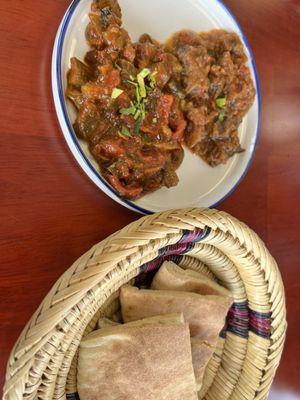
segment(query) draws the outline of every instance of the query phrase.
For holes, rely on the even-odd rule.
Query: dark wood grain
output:
[[[82,172],[72,157],[62,137],[53,106],[50,82],[50,62],[54,36],[60,20],[69,2],[65,0],[48,1],[44,0],[13,0],[6,2],[0,0],[0,88],[0,191],[0,252],[1,258],[0,281],[0,387],[4,379],[5,366],[10,350],[25,324],[55,281],[75,259],[94,244],[139,216],[114,203],[97,189]],[[226,3],[234,13],[247,35],[257,62],[262,87],[263,113],[261,135],[253,164],[241,185],[219,208],[233,214],[251,226],[266,242],[279,264],[286,288],[289,328],[285,350],[270,399],[300,399],[300,343],[298,336],[300,329],[300,208],[300,50],[300,0],[227,0]]]

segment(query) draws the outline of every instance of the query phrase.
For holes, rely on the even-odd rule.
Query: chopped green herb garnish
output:
[[[139,107],[141,100],[141,96],[140,92],[139,87],[136,87],[136,96],[137,104]]]
[[[151,71],[147,68],[143,68],[135,78],[130,75],[130,80],[126,81],[135,87],[135,101],[131,102],[131,106],[127,108],[121,108],[120,113],[127,116],[132,115],[136,121],[134,128],[134,132],[137,136],[140,132],[140,128],[146,116],[146,103],[148,102],[147,95],[149,93],[151,93],[155,85],[156,80],[155,76],[157,73],[155,72],[151,74]],[[150,86],[145,83],[145,78],[148,77],[147,82],[150,82]]]
[[[142,98],[146,98],[147,95],[145,83],[144,79],[152,72],[147,68],[145,68],[137,75],[137,79],[139,86],[140,97]]]
[[[137,76],[137,80],[139,85],[139,89],[140,97],[142,98],[146,98],[147,94],[145,84],[144,79],[140,74],[138,75]]]
[[[223,122],[226,116],[226,114],[224,110],[221,110],[219,114],[218,118],[220,122]]]
[[[136,136],[139,135],[141,124],[142,126],[143,119],[141,115],[138,120],[136,122],[134,126],[134,132]]]
[[[216,104],[220,111],[219,110],[219,114],[218,118],[220,122],[223,122],[226,117],[226,113],[224,108],[226,107],[227,99],[226,97],[221,97],[216,99]]]
[[[123,135],[127,136],[131,136],[131,134],[129,130],[126,126],[122,125],[121,132]]]
[[[115,68],[119,70],[120,72],[121,70],[121,68],[119,64],[117,63],[115,63]]]
[[[151,72],[148,68],[144,68],[138,75],[137,77],[139,76],[143,78],[143,79],[147,77]]]
[[[131,107],[126,108],[122,108],[120,109],[120,113],[124,115],[135,115],[137,109],[136,108],[133,104]]]
[[[141,110],[138,109],[135,114],[134,117],[135,120],[137,120],[141,114]]]
[[[121,133],[119,130],[118,133],[123,137],[131,137],[131,134],[129,130],[126,126],[122,125],[121,129]]]
[[[135,86],[136,87],[139,85],[135,82],[131,80],[126,80],[126,82],[130,83],[130,84]]]
[[[156,79],[157,71],[156,71],[152,73],[151,74],[149,77],[150,82],[150,86],[153,90],[156,84]]]
[[[226,97],[221,97],[223,98],[217,98],[216,101],[216,105],[220,108],[224,108],[226,105],[227,100]]]
[[[111,98],[114,99],[118,98],[124,91],[123,90],[118,88],[114,88],[111,95]]]
[[[145,104],[146,103],[142,102],[140,107],[141,111],[141,113],[144,120],[146,112],[145,109]]]

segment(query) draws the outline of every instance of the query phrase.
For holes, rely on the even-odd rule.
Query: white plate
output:
[[[193,207],[210,207],[215,206],[227,197],[238,185],[246,173],[251,161],[256,145],[260,122],[260,93],[258,79],[254,61],[248,44],[239,26],[227,8],[218,0],[120,0],[125,28],[129,31],[131,37],[135,40],[143,33],[147,32],[159,40],[164,41],[173,33],[184,28],[188,28],[197,31],[204,31],[216,28],[221,28],[237,32],[243,40],[249,60],[249,64],[258,95],[252,107],[240,128],[240,139],[245,152],[239,155],[232,157],[226,165],[213,168],[209,167],[206,163],[186,150],[184,161],[178,172],[180,181],[177,187],[169,189],[163,188],[134,202],[121,199],[116,192],[101,176],[97,165],[84,142],[77,139],[72,127],[75,117],[75,112],[71,103],[66,100],[65,93],[67,83],[66,75],[70,65],[70,58],[75,56],[82,60],[88,48],[85,38],[85,30],[88,23],[88,15],[92,0],[74,0],[67,11],[60,25],[55,42],[52,63],[52,82],[55,105],[59,121],[65,138],[74,156],[82,168],[96,185],[114,200],[131,209],[144,214],[176,208]]]

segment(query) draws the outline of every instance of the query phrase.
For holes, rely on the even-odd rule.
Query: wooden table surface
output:
[[[94,244],[140,216],[116,204],[95,187],[80,169],[70,153],[60,131],[53,105],[50,81],[51,52],[57,27],[68,5],[69,0],[12,0],[8,2],[0,0],[0,88],[0,150],[0,251],[1,257],[0,280],[0,388],[4,379],[6,363],[10,350],[25,324],[56,280],[74,260]],[[269,399],[300,399],[300,249],[299,241],[300,237],[300,54],[300,0],[226,0],[227,4],[239,21],[252,47],[257,64],[262,88],[263,111],[261,134],[253,164],[241,185],[219,208],[233,214],[254,229],[266,243],[278,262],[286,288],[289,327],[284,355]]]

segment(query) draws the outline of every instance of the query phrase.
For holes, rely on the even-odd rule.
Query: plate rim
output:
[[[61,22],[57,32],[53,48],[51,73],[52,77],[52,91],[56,113],[60,126],[61,130],[70,150],[77,162],[83,170],[94,183],[99,188],[107,195],[115,201],[133,211],[146,215],[155,213],[156,212],[142,207],[129,200],[122,198],[118,193],[101,175],[90,162],[81,147],[76,137],[69,119],[65,103],[63,85],[61,65],[62,65],[62,54],[67,30],[70,22],[77,7],[81,0],[73,0],[67,10]],[[211,0],[219,5],[236,26],[239,34],[243,41],[248,53],[249,62],[253,70],[257,93],[258,110],[257,113],[257,125],[255,134],[253,138],[254,142],[249,159],[245,167],[238,180],[222,198],[207,208],[213,208],[217,206],[230,196],[238,187],[246,176],[254,157],[260,133],[261,123],[261,91],[259,77],[256,65],[250,45],[240,25],[227,6],[220,0]]]

